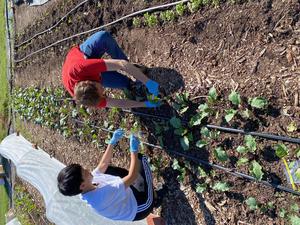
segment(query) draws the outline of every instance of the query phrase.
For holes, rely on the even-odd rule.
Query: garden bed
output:
[[[232,134],[222,133],[216,138],[205,137],[200,125],[189,126],[179,121],[190,121],[193,116],[203,113],[197,108],[201,104],[208,103],[208,115],[203,120],[201,125],[210,124],[295,137],[299,137],[299,53],[300,41],[299,3],[295,1],[282,2],[269,0],[234,4],[222,2],[218,7],[206,6],[194,13],[187,12],[170,22],[161,21],[155,26],[135,25],[129,20],[109,28],[131,60],[149,66],[147,75],[159,82],[167,99],[162,107],[156,110],[138,110],[142,112],[169,117],[171,121],[157,120],[143,117],[139,118],[144,141],[163,146],[164,150],[146,147],[144,151],[150,156],[155,174],[155,183],[165,182],[170,189],[161,209],[156,210],[171,224],[283,224],[293,215],[298,215],[296,204],[300,203],[294,196],[251,182],[205,167],[200,170],[198,166],[172,154],[168,154],[168,150],[179,151],[189,155],[249,174],[254,160],[262,167],[262,179],[289,187],[284,171],[283,162],[274,154],[277,142],[256,138],[255,150],[252,138],[245,142],[245,136]],[[77,162],[87,165],[91,169],[100,156],[99,149],[103,150],[107,133],[98,131],[93,136],[72,119],[84,121],[89,125],[118,127],[125,123],[127,128],[139,119],[126,114],[104,110],[88,113],[84,113],[77,108],[78,115],[71,116],[72,105],[60,101],[58,110],[66,104],[66,110],[58,111],[59,115],[51,114],[52,124],[59,123],[61,118],[68,116],[63,123],[56,127],[34,119],[42,116],[37,112],[46,106],[40,102],[40,109],[31,109],[34,115],[30,119],[44,126],[25,124],[32,134],[32,140],[64,163]],[[143,2],[102,1],[100,6],[91,1],[59,25],[54,31],[23,47],[17,48],[15,57],[20,58],[59,39],[90,29],[129,13],[150,5]],[[86,36],[67,42],[35,55],[16,65],[15,76],[15,87],[35,86],[39,88],[51,87],[47,94],[60,98],[54,89],[62,86],[60,71],[62,63],[69,47],[75,43],[83,40]],[[80,1],[69,3],[59,3],[56,9],[49,8],[38,23],[26,29],[16,38],[16,43],[20,43],[35,33],[48,27]],[[116,152],[115,163],[121,166],[128,166],[128,144],[124,142]],[[290,164],[297,159],[299,145],[285,144],[289,150],[287,160]],[[260,109],[254,107],[249,98],[264,97],[268,103]],[[237,106],[227,99],[234,89],[242,98]],[[24,106],[33,100],[36,96],[29,97],[24,95]],[[206,145],[200,148],[196,147],[198,140],[207,141]],[[229,114],[235,112],[234,118],[227,122],[225,118]],[[238,165],[241,158],[247,158],[247,163]],[[151,5],[162,4],[166,1],[152,1]],[[29,119],[24,110],[18,113]],[[250,146],[245,149],[236,150],[239,146]],[[258,204],[250,203],[253,196]],[[49,21],[47,15],[55,15]],[[213,91],[213,85],[216,89],[216,99]],[[248,108],[249,116],[243,115]],[[228,156],[225,161],[223,149]],[[187,92],[189,98],[183,99]],[[114,95],[122,95],[119,91]],[[55,130],[48,130],[49,126]]]

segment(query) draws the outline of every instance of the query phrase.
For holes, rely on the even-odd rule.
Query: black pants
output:
[[[137,214],[136,215],[134,219],[134,221],[141,220],[145,218],[152,212],[153,208],[153,187],[151,171],[147,161],[147,157],[146,157],[139,153],[138,157],[140,161],[141,165],[141,170],[139,171],[144,180],[144,192],[139,192],[134,186],[130,186],[135,197],[137,202],[138,208]],[[113,175],[114,176],[118,176],[122,178],[128,175],[128,170],[127,170],[123,168],[113,166],[109,166],[106,171],[105,174]]]

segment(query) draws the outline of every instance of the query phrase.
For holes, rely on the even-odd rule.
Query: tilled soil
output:
[[[148,76],[160,83],[165,93],[172,96],[177,92],[184,90],[189,92],[191,97],[196,98],[194,105],[202,102],[210,87],[215,86],[223,99],[214,107],[222,113],[231,106],[224,102],[231,90],[236,89],[243,97],[265,96],[271,104],[266,111],[256,111],[252,121],[245,121],[240,118],[235,118],[230,125],[239,128],[290,136],[299,137],[299,132],[287,133],[287,125],[294,120],[299,126],[299,96],[300,72],[299,68],[300,50],[300,24],[299,20],[300,4],[297,0],[283,1],[262,0],[233,5],[225,3],[218,8],[204,8],[192,15],[188,14],[171,23],[152,28],[133,28],[129,20],[108,29],[116,38],[132,62],[138,62],[149,67]],[[155,211],[160,214],[171,224],[285,224],[284,220],[279,217],[279,210],[284,209],[289,210],[290,204],[299,201],[290,195],[276,192],[273,188],[269,188],[218,172],[212,180],[228,181],[232,186],[229,192],[221,193],[211,190],[200,195],[195,192],[195,186],[201,179],[193,174],[193,169],[188,170],[185,181],[181,185],[177,179],[178,173],[171,168],[173,155],[154,149],[147,149],[146,153],[154,160],[160,154],[164,163],[155,182],[163,182],[168,185],[169,191],[162,207]],[[96,1],[90,1],[50,33],[41,37],[27,45],[16,49],[15,58],[19,59],[38,49],[58,40],[95,27],[133,11],[168,1],[154,1],[150,3],[131,1],[119,1],[103,1],[100,6]],[[40,87],[50,86],[55,87],[62,86],[60,70],[69,47],[84,40],[88,35],[84,35],[39,53],[16,65],[15,74],[15,85],[24,87],[32,85]],[[78,162],[93,168],[100,156],[99,150],[88,143],[78,143],[75,138],[65,139],[56,132],[26,122],[26,127],[32,134],[31,139],[63,163]],[[273,146],[275,142],[258,139],[259,153],[250,155],[248,159],[260,161],[265,173],[264,179],[288,186],[283,170],[282,163],[274,155]],[[61,2],[55,7],[50,7],[37,23],[21,30],[25,31],[16,38],[16,44],[24,41],[35,33],[51,26],[69,10],[80,2],[78,1]],[[243,137],[238,135],[221,134],[220,140],[210,146],[222,145],[231,157],[229,162],[221,164],[232,169],[239,156],[234,149],[243,143]],[[262,213],[258,210],[251,212],[243,201],[249,197],[254,197],[261,203],[273,202],[275,207]],[[114,163],[121,166],[128,166],[128,156],[124,151],[127,147],[124,142],[116,152]],[[148,142],[158,142],[152,119],[142,118],[142,124],[149,135]],[[164,142],[168,149],[180,150],[180,146],[172,131],[164,133]],[[192,149],[189,154],[205,160],[214,161],[212,150],[198,150]],[[176,114],[166,105],[159,109],[145,111],[157,115],[172,116]],[[225,125],[223,117],[209,119],[209,123]],[[108,114],[100,110],[93,116],[101,118]],[[237,171],[249,173],[247,167],[237,167]],[[182,117],[187,118],[193,114],[192,110]],[[297,145],[288,145],[293,153]],[[184,160],[179,158],[180,163],[185,164]],[[198,132],[196,127],[192,133]],[[242,108],[248,107],[244,103]]]

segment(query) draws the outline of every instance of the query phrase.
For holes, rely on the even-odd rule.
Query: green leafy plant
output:
[[[170,124],[175,128],[177,129],[182,127],[181,120],[180,119],[176,117],[172,117],[170,120]]]
[[[250,117],[250,113],[249,109],[245,109],[245,110],[241,112],[241,116],[245,119],[249,119]]]
[[[171,10],[168,10],[164,12],[161,12],[160,17],[164,22],[170,22],[175,20],[175,12]]]
[[[202,0],[190,0],[192,1],[188,2],[188,7],[190,11],[191,12],[193,13],[199,10],[201,6]]]
[[[200,178],[203,178],[207,176],[207,174],[204,169],[200,166],[198,166],[198,173]]]
[[[264,174],[262,170],[262,168],[260,164],[254,160],[253,159],[250,169],[251,174],[258,180],[260,180],[258,181],[262,180],[263,174]]]
[[[226,182],[218,182],[211,188],[214,190],[224,192],[230,190],[230,185]]]
[[[176,6],[176,11],[179,16],[183,16],[187,8],[187,6],[185,4],[181,3],[177,5]]]
[[[153,14],[149,15],[151,14],[148,13],[144,14],[144,20],[146,25],[150,27],[153,27],[158,25],[158,20],[157,15]]]
[[[220,0],[212,0],[212,5],[215,7],[219,7],[220,3]]]
[[[255,210],[259,208],[258,204],[255,198],[254,197],[250,197],[245,201],[248,206],[250,209],[251,210]]]
[[[241,157],[243,158],[239,158],[238,162],[237,160],[237,165],[240,166],[248,163],[249,162],[248,158],[247,158]]]
[[[299,225],[300,223],[300,218],[296,215],[291,215],[290,217],[289,215],[289,220],[291,224],[292,225]]]
[[[224,162],[228,160],[228,156],[226,152],[220,147],[218,147],[214,150],[214,154],[217,159],[222,162]]]
[[[231,102],[232,104],[237,105],[237,106],[241,104],[241,99],[239,93],[235,92],[237,91],[232,91],[229,96],[228,98]]]
[[[228,124],[233,118],[237,112],[237,110],[231,109],[227,110],[225,110],[226,112],[225,119]]]
[[[141,19],[137,17],[134,17],[133,19],[133,23],[134,27],[140,27],[141,25]]]
[[[216,102],[218,97],[217,92],[215,87],[211,87],[213,88],[210,88],[208,95],[208,103],[211,104],[215,103]]]
[[[192,116],[189,122],[189,126],[195,126],[200,125],[203,119],[208,117],[211,113],[212,110],[211,110],[207,104],[200,104],[198,108],[198,112],[199,111],[196,115]]]
[[[246,135],[244,139],[244,142],[247,148],[252,152],[256,151],[257,147],[256,141],[254,137],[250,135]]]
[[[184,138],[180,138],[180,143],[182,147],[185,151],[189,149],[189,138],[186,136],[182,137]]]
[[[248,102],[252,107],[260,109],[263,109],[267,107],[268,103],[266,99],[261,97],[253,97],[255,98],[250,98],[248,101]]]
[[[277,157],[282,158],[288,155],[288,148],[283,144],[277,144],[275,147],[275,153]]]
[[[202,148],[208,144],[207,141],[203,140],[198,140],[196,143],[196,147],[201,148]]]
[[[205,183],[200,184],[202,183],[198,183],[196,186],[196,193],[200,193],[200,194],[204,192],[205,190],[206,192],[207,186]]]
[[[238,152],[243,154],[248,152],[248,149],[246,147],[242,146],[238,146],[236,150]]]
[[[296,122],[292,121],[288,126],[287,128],[288,132],[292,132],[297,131],[298,127],[297,129],[297,125]]]

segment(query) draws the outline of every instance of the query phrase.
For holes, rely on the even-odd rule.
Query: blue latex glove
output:
[[[139,152],[138,151],[139,146],[140,142],[138,138],[132,134],[130,136],[130,152],[135,153]]]
[[[156,102],[156,103],[148,101],[145,101],[144,103],[147,108],[152,108],[159,107],[161,104],[161,102]]]
[[[125,132],[121,129],[116,129],[118,130],[114,131],[113,136],[110,141],[109,144],[114,145],[123,137],[124,133]]]
[[[158,89],[159,85],[158,83],[154,81],[149,79],[146,83],[147,84],[145,84],[147,88],[150,93],[156,96],[158,96]]]

